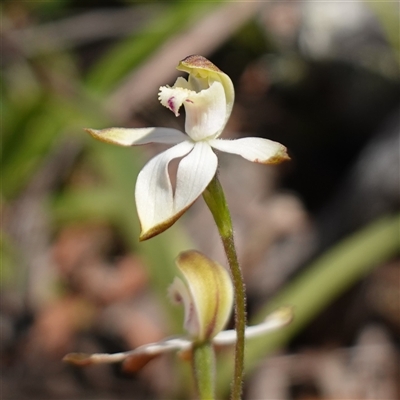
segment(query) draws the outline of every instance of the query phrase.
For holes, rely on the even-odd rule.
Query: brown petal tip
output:
[[[137,354],[130,356],[128,356],[125,360],[122,365],[123,372],[134,373],[138,371],[159,355],[160,354],[150,354],[140,353],[142,354]]]
[[[282,145],[282,147],[274,156],[267,160],[268,161],[264,164],[273,164],[271,165],[279,164],[283,162],[291,160],[291,159],[287,152],[287,148],[286,147]]]

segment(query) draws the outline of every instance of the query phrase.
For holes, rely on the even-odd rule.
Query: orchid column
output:
[[[289,159],[285,147],[277,142],[261,138],[244,138],[233,140],[223,140],[219,138],[230,116],[234,101],[234,89],[231,79],[203,56],[192,55],[179,62],[178,69],[189,74],[188,80],[180,76],[172,87],[165,86],[160,88],[159,97],[160,102],[178,117],[180,108],[184,106],[186,114],[185,133],[172,128],[112,128],[100,130],[89,129],[85,130],[98,140],[123,146],[141,145],[152,142],[170,144],[174,146],[150,160],[139,174],[136,184],[135,197],[141,228],[140,240],[146,240],[166,230],[185,212],[202,193],[212,213],[220,233],[230,266],[234,284],[235,300],[235,317],[237,334],[234,383],[232,389],[232,398],[239,399],[241,395],[244,357],[244,333],[246,321],[244,284],[234,245],[232,225],[224,194],[216,176],[218,161],[215,150],[236,154],[250,161],[265,164],[274,164]],[[170,160],[182,157],[177,171],[175,191],[168,172]]]

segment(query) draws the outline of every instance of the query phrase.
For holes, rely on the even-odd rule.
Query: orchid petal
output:
[[[289,159],[286,147],[277,142],[262,138],[250,137],[232,140],[212,139],[207,142],[215,149],[225,152],[239,155],[248,160],[253,162],[265,164],[276,164]]]
[[[173,159],[184,156],[191,151],[194,145],[192,142],[184,141],[158,155],[149,161],[141,171],[138,176],[136,184],[135,195],[137,210],[141,226],[141,231],[140,240],[148,239],[164,231],[174,223],[184,211],[184,210],[177,214],[174,210],[173,192],[168,170],[168,164]]]
[[[168,289],[168,293],[172,303],[176,305],[182,304],[184,308],[184,327],[189,334],[196,336],[200,330],[199,316],[196,309],[194,305],[194,301],[192,295],[187,286],[179,277],[175,277],[173,282]]]
[[[174,204],[174,212],[180,215],[201,195],[216,173],[218,162],[217,157],[207,142],[198,142],[194,144],[193,151],[184,158],[180,162],[177,174],[177,179]]]
[[[187,338],[183,337],[174,337],[172,338],[166,339],[159,342],[144,345],[137,348],[127,356],[123,363],[123,370],[127,372],[136,372],[154,358],[167,353],[175,351],[186,351],[191,349],[192,345],[192,341]]]
[[[182,299],[185,309],[185,327],[196,341],[204,341],[212,338],[223,329],[227,322],[231,313],[233,302],[233,285],[229,274],[225,268],[198,252],[193,250],[180,253],[176,261],[177,265],[184,277],[186,284],[185,290],[181,292],[183,281],[180,285],[173,284],[170,290],[170,294],[176,299]]]
[[[201,91],[198,93],[192,92],[192,95],[185,100],[184,105],[186,113],[185,128],[186,133],[195,141],[206,139],[206,138],[215,136],[224,128],[226,117],[226,101],[224,93],[224,88],[220,82],[213,82],[209,88]]]
[[[122,146],[128,146],[139,145],[156,142],[156,143],[175,144],[179,143],[187,139],[186,135],[178,130],[170,128],[132,128],[128,129],[124,128],[110,128],[99,130],[86,128],[85,131],[95,138],[101,141]]]
[[[246,327],[245,334],[246,340],[252,338],[264,335],[274,331],[283,327],[287,325],[292,321],[293,317],[293,308],[289,306],[283,306],[275,311],[271,314],[261,323],[250,327]],[[235,343],[237,338],[236,330],[225,330],[216,335],[213,340],[213,344],[218,345],[230,345]]]
[[[87,353],[68,353],[63,359],[63,361],[79,366],[87,366],[97,364],[107,364],[111,363],[124,362],[124,369],[130,372],[135,372],[145,365],[155,357],[164,353],[180,350],[182,351],[189,350],[193,344],[189,339],[182,337],[173,337],[154,343],[147,344],[139,347],[131,351],[111,354],[105,353],[85,354]]]

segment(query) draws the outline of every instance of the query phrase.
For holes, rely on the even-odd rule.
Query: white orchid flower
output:
[[[176,263],[183,276],[183,280],[176,278],[170,288],[169,293],[170,297],[174,302],[183,304],[185,312],[184,327],[190,335],[167,338],[159,342],[143,345],[131,351],[112,354],[96,354],[72,353],[65,356],[63,360],[76,365],[83,366],[101,363],[107,363],[124,362],[124,369],[131,372],[135,372],[157,356],[174,351],[178,351],[183,355],[191,354],[193,344],[210,340],[214,346],[225,346],[234,344],[237,338],[235,329],[222,331],[228,320],[231,313],[233,302],[233,289],[230,276],[225,268],[196,251],[191,250],[182,253],[178,256]],[[292,320],[293,314],[291,307],[282,307],[270,315],[260,324],[246,328],[245,335],[247,339],[267,334],[286,325]]]
[[[203,56],[194,55],[186,58],[179,63],[177,69],[189,73],[188,81],[180,76],[172,87],[166,86],[160,87],[159,98],[161,104],[168,108],[178,117],[180,106],[184,106],[186,114],[185,133],[171,128],[110,128],[101,130],[87,129],[85,130],[98,140],[123,146],[132,146],[153,143],[161,143],[174,145],[148,162],[138,175],[136,184],[135,197],[141,228],[140,240],[146,240],[162,232],[171,226],[193,203],[200,196],[216,173],[218,161],[214,150],[237,154],[253,162],[268,164],[278,163],[289,158],[285,147],[279,143],[267,139],[251,137],[232,140],[223,140],[219,138],[230,116],[234,101],[234,89],[231,79]],[[172,186],[168,170],[169,161],[183,157],[178,166],[175,191]]]

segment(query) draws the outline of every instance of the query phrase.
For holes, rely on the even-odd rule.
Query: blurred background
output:
[[[1,388],[3,400],[114,399],[186,399],[193,396],[189,365],[172,354],[153,361],[137,373],[122,370],[120,365],[105,365],[79,369],[60,362],[67,352],[115,352],[128,350],[182,331],[182,312],[169,305],[165,293],[175,274],[174,259],[179,251],[194,247],[226,265],[216,229],[201,198],[172,229],[147,242],[138,243],[139,227],[133,197],[136,176],[147,160],[164,148],[155,145],[128,149],[95,142],[81,128],[165,126],[183,129],[184,115],[177,118],[158,103],[158,86],[175,83],[177,63],[189,54],[204,55],[232,78],[236,89],[236,102],[224,137],[258,136],[278,141],[287,146],[292,161],[278,166],[254,165],[235,156],[221,155],[220,176],[232,213],[238,249],[247,284],[249,321],[258,321],[279,304],[293,304],[296,316],[292,325],[278,333],[249,344],[244,399],[369,399],[392,400],[399,398],[400,293],[399,236],[399,101],[399,2],[256,2],[98,1],[95,6],[89,1],[26,2],[5,0],[1,6],[2,63],[1,252]],[[228,398],[232,350],[219,352],[218,386],[219,398]]]

